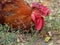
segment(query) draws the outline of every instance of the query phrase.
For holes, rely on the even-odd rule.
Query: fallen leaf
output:
[[[45,42],[47,42],[52,38],[48,36],[46,37],[45,38]]]

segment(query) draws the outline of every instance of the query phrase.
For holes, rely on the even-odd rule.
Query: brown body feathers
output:
[[[23,30],[27,28],[28,29],[29,29],[31,25],[30,25],[32,21],[31,18],[32,8],[23,0],[8,0],[4,1],[5,0],[1,1],[0,0],[1,3],[0,4],[1,8],[0,6],[0,13],[1,11],[0,16],[0,23],[6,23],[14,28],[18,28],[19,27]]]

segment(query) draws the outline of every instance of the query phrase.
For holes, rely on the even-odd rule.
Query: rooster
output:
[[[22,30],[29,30],[30,29],[32,24],[31,23],[35,24],[33,26],[33,28],[34,26],[37,31],[41,30],[44,24],[44,18],[43,17],[48,15],[49,11],[50,10],[41,4],[39,3],[33,3],[31,8],[30,5],[23,0],[2,0],[1,2],[0,0],[1,4],[0,2],[1,8],[0,13],[1,11],[0,15],[1,19],[0,17],[0,23],[5,24],[5,23],[12,27],[12,28],[16,29],[20,28]]]

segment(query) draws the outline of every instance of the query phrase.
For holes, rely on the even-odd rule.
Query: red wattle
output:
[[[34,10],[31,15],[31,17],[35,25],[35,29],[38,31],[41,30],[44,24],[44,20],[42,16],[41,18],[41,15],[40,15],[38,10]]]

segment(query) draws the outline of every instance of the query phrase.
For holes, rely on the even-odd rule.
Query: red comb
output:
[[[41,15],[46,16],[48,15],[50,11],[46,6],[40,5],[39,10],[41,14]]]
[[[38,10],[39,10],[41,15],[46,16],[49,14],[50,10],[45,6],[44,6],[41,4],[37,2],[35,2],[32,4],[32,8],[38,8]]]

